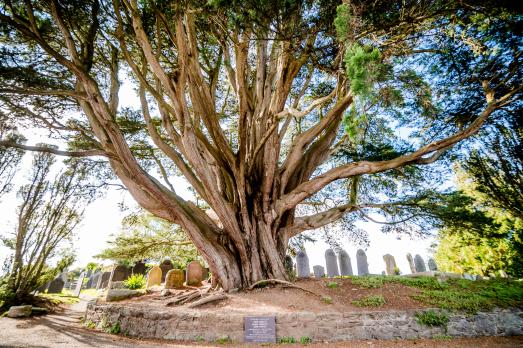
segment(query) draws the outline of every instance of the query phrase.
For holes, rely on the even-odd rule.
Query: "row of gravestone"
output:
[[[147,282],[146,287],[150,288],[154,286],[158,286],[164,283],[164,289],[172,289],[181,288],[185,285],[190,286],[200,286],[203,281],[208,278],[208,269],[202,267],[202,265],[197,261],[192,261],[187,266],[186,270],[176,269],[172,267],[162,267],[163,263],[159,266],[155,266],[150,269],[147,275]]]
[[[349,276],[353,275],[352,265],[350,257],[346,251],[342,249],[339,251],[337,257],[333,249],[327,249],[325,253],[326,273],[324,267],[320,265],[313,266],[313,273],[316,278],[320,278],[326,275],[329,277],[344,276]],[[310,269],[308,255],[303,251],[299,251],[296,257],[296,269],[297,277],[302,278],[310,277]],[[363,249],[358,249],[356,255],[358,275],[368,275],[369,273],[367,257]],[[412,273],[422,272],[426,272],[425,264],[421,256],[417,254],[413,260],[411,255],[407,253],[407,259],[409,263]],[[389,275],[396,274],[397,268],[394,256],[387,254],[383,256],[385,262],[386,272]],[[437,271],[437,265],[433,259],[429,259],[428,264],[431,271]],[[292,265],[292,259],[286,258],[286,268],[292,268],[289,263]]]

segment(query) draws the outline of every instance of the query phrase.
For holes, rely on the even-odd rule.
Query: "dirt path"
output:
[[[106,348],[121,347],[169,347],[167,348],[194,346],[203,347],[221,347],[225,345],[219,345],[196,343],[188,343],[132,339],[87,329],[81,325],[80,321],[85,311],[88,298],[83,298],[79,303],[72,305],[57,313],[44,316],[25,319],[0,318],[0,347],[92,347],[102,347]],[[342,342],[326,344],[322,343],[307,345],[307,347],[352,347],[356,348],[379,347],[393,348],[408,347],[473,347],[477,348],[504,347],[523,347],[523,337],[482,337],[478,338],[443,340],[407,340],[373,341]],[[255,347],[251,345],[240,345],[228,344],[224,346],[245,347]],[[288,346],[295,347],[302,345],[281,345],[270,345],[276,347]]]

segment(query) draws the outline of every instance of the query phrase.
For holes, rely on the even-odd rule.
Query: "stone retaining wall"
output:
[[[362,339],[429,338],[439,335],[460,336],[498,336],[523,335],[523,309],[499,309],[474,315],[450,314],[447,331],[440,327],[430,328],[417,323],[414,316],[417,311],[382,311],[343,313],[335,312],[318,314],[307,312],[276,314],[276,337],[294,337],[298,340],[305,335],[315,341],[338,341]],[[121,332],[137,337],[166,339],[187,340],[203,339],[207,341],[213,341],[221,337],[228,336],[232,341],[243,342],[243,319],[245,315],[241,313],[231,313],[227,314],[201,310],[194,310],[183,308],[168,308],[164,310],[139,308],[117,304],[101,304],[89,303],[86,313],[86,321],[92,321],[100,328],[120,323]]]

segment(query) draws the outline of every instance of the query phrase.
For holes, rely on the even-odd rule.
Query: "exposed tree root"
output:
[[[261,280],[256,282],[249,287],[248,290],[252,290],[257,286],[262,284],[266,284],[270,283],[275,284],[280,284],[284,286],[285,287],[295,288],[314,295],[320,297],[322,296],[312,291],[283,280],[275,279],[267,279],[265,280]]]
[[[207,295],[207,296],[203,298],[188,305],[189,308],[193,308],[212,302],[223,300],[229,298],[223,293],[220,293],[212,295]]]

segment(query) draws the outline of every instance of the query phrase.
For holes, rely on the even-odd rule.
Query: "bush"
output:
[[[418,323],[424,325],[431,327],[446,327],[449,320],[448,316],[442,312],[437,312],[433,310],[427,310],[429,311],[419,312],[415,313],[415,317]]]
[[[124,286],[129,289],[133,290],[140,289],[144,288],[146,284],[146,279],[144,275],[140,274],[132,274],[128,279],[124,281]]]
[[[310,337],[306,336],[302,336],[300,339],[300,343],[303,344],[308,344],[312,343],[312,339]]]
[[[356,300],[353,300],[352,303],[353,304],[359,307],[379,307],[385,304],[386,302],[383,296],[381,295],[369,295]]]
[[[336,282],[330,282],[326,283],[326,286],[329,288],[333,289],[338,288],[338,283]]]
[[[121,332],[120,322],[118,320],[116,323],[112,325],[109,329],[109,333],[114,334],[120,334]]]
[[[278,343],[296,343],[296,339],[294,337],[290,337],[285,336],[281,337],[278,341]]]

